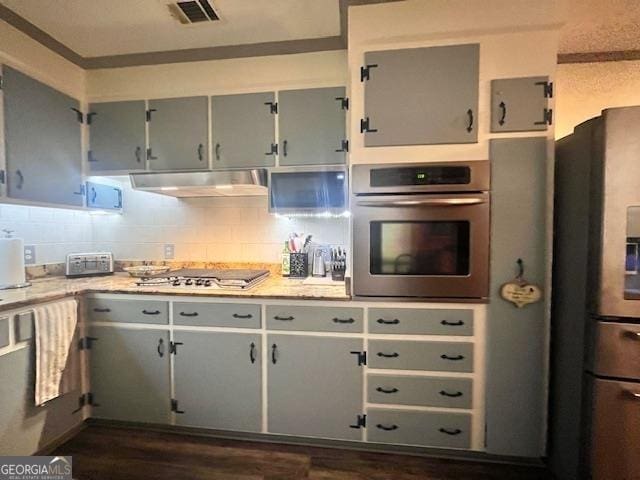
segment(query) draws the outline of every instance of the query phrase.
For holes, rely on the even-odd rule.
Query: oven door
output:
[[[354,199],[353,287],[355,296],[480,299],[488,297],[488,283],[490,212],[489,193],[464,194],[390,195],[361,196]]]

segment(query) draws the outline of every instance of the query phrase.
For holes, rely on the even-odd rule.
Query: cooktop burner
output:
[[[169,285],[179,287],[190,287],[219,288],[246,290],[264,281],[268,277],[270,272],[266,270],[236,269],[180,269],[159,274],[137,281],[138,286]]]

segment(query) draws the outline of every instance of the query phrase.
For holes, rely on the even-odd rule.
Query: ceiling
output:
[[[339,36],[341,32],[339,0],[210,0],[221,19],[216,22],[202,22],[198,24],[184,25],[171,16],[168,6],[170,0],[0,0],[2,4],[82,57],[95,57],[150,52],[309,39]]]
[[[561,32],[559,51],[562,54],[594,52],[608,52],[632,50],[640,50],[640,0],[570,0],[569,18]]]

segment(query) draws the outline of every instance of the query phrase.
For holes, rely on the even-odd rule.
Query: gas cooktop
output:
[[[178,287],[211,288],[219,288],[245,290],[253,287],[264,281],[268,277],[270,272],[266,270],[236,269],[180,269],[159,274],[139,280],[136,284],[140,286],[166,285]]]

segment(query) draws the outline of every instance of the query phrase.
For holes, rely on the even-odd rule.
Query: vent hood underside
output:
[[[249,170],[238,170],[195,172],[140,173],[130,174],[131,185],[133,189],[177,197],[243,196],[263,196],[268,194],[268,177],[266,169],[251,169]]]

